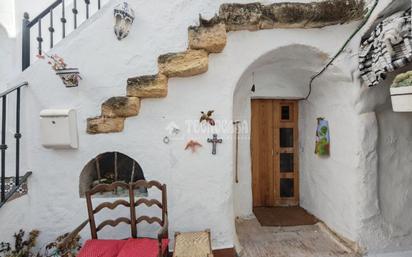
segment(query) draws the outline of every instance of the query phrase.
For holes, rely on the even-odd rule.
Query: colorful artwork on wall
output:
[[[318,124],[316,134],[316,142],[315,153],[319,156],[329,156],[330,154],[330,136],[329,125],[328,121],[323,118],[318,118]]]

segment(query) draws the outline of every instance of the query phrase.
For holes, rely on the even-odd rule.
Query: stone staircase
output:
[[[142,99],[148,98],[162,98],[167,96],[168,90],[168,79],[175,77],[189,77],[207,72],[209,54],[216,54],[222,52],[227,42],[227,33],[231,31],[248,30],[253,31],[265,29],[288,28],[316,28],[345,23],[363,18],[365,11],[365,5],[363,0],[328,0],[323,2],[301,3],[277,3],[269,5],[263,5],[259,3],[243,4],[221,4],[218,16],[206,21],[200,17],[200,25],[188,27],[188,49],[183,52],[165,54],[158,57],[158,74],[141,76],[127,79],[127,96],[113,97],[104,102],[101,107],[101,116],[87,119],[87,133],[92,134],[120,132],[124,129],[125,118],[138,115]]]

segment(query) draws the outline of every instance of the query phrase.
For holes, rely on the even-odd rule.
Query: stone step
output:
[[[140,99],[137,97],[132,97],[121,96],[117,97],[112,97],[105,101],[102,105],[102,116],[111,118],[118,117],[126,117],[137,116],[139,112],[140,108]]]
[[[193,76],[207,72],[208,68],[208,52],[204,50],[193,50],[190,49],[186,51],[178,53],[170,53],[163,55],[159,56],[158,61],[159,69],[160,73],[165,75],[170,78],[171,77],[186,77]]]
[[[101,116],[96,117],[87,119],[87,133],[91,134],[108,133],[120,132],[123,131],[125,118],[121,117],[112,118]]]
[[[161,74],[155,75],[148,75],[131,78],[128,79],[127,84],[127,96],[131,97],[150,98],[159,98],[166,97],[168,92],[168,79],[165,75]]]
[[[222,52],[226,45],[227,41],[227,37],[226,28],[225,24],[220,21],[217,16],[209,20],[205,20],[200,16],[200,26],[193,26],[189,27],[188,31],[189,41],[189,49],[199,50],[203,49],[209,53],[218,53]]]

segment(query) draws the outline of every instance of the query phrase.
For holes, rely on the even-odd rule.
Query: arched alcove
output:
[[[80,197],[85,197],[85,192],[99,184],[109,184],[116,181],[120,181],[128,183],[140,180],[145,180],[143,171],[138,162],[126,155],[118,152],[107,152],[100,154],[88,162],[82,170],[79,181],[79,191]],[[127,192],[116,191],[111,194],[105,195],[101,197],[126,196]],[[138,194],[147,194],[147,190],[139,190]]]
[[[324,66],[328,59],[328,55],[313,47],[305,45],[300,45],[296,44],[278,48],[264,54],[257,59],[247,67],[238,82],[234,94],[234,107],[233,112],[234,120],[242,121],[243,126],[248,126],[248,129],[242,128],[242,131],[248,131],[250,136],[251,128],[251,103],[252,99],[304,99],[309,90],[308,83],[313,75]],[[250,137],[246,136],[239,140],[239,173],[240,181],[235,188],[235,208],[237,216],[249,216],[252,212],[252,180],[251,167],[252,163],[251,154]],[[252,90],[252,85],[254,85],[254,93]],[[305,137],[305,135],[300,135],[300,138]]]
[[[351,145],[357,145],[356,137],[357,129],[351,123],[356,117],[350,93],[353,89],[352,80],[349,73],[342,72],[346,69],[338,60],[320,77],[314,82],[310,99],[304,100],[309,91],[309,81],[332,57],[316,48],[308,45],[292,44],[275,49],[266,53],[258,58],[245,69],[238,82],[234,91],[233,108],[233,119],[248,128],[240,128],[241,133],[238,143],[238,172],[239,182],[234,185],[234,200],[235,215],[241,217],[251,216],[253,212],[251,138],[251,100],[256,99],[267,99],[294,100],[298,102],[298,157],[299,175],[298,180],[299,190],[296,194],[300,196],[299,205],[306,209],[341,234],[349,238],[355,238],[356,224],[357,219],[351,199],[356,199],[356,190],[348,192],[347,188],[357,188],[355,184],[357,165],[355,159],[355,154],[351,154]],[[332,135],[330,157],[322,158],[314,154],[317,122],[318,117],[323,117],[329,121]],[[254,91],[251,90],[254,83]]]

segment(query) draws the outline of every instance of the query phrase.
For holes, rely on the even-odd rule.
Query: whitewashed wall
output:
[[[399,251],[410,251],[412,237],[411,219],[409,214],[412,207],[412,198],[410,190],[412,177],[411,172],[411,154],[409,150],[411,146],[411,115],[407,113],[394,113],[390,102],[389,89],[390,82],[398,73],[411,70],[412,64],[390,75],[387,80],[377,87],[369,89],[361,89],[356,100],[356,106],[362,120],[365,135],[361,139],[365,156],[364,163],[358,168],[364,170],[364,176],[361,181],[361,186],[363,190],[362,196],[369,199],[362,215],[360,234],[360,240],[362,244],[369,245],[371,256],[378,255],[379,249],[383,249],[383,252],[389,252],[395,248]],[[408,256],[411,252],[406,252],[404,256]],[[388,253],[382,256],[392,256]]]
[[[7,32],[10,37],[14,37],[16,34],[15,13],[15,2],[12,0],[4,0],[0,2],[0,24],[4,26],[6,28]]]
[[[211,228],[214,248],[232,247],[236,241],[234,216],[250,213],[251,197],[245,193],[245,202],[233,201],[239,191],[233,184],[233,133],[225,128],[227,122],[232,120],[235,114],[246,115],[247,106],[233,99],[235,89],[247,79],[255,61],[281,47],[299,44],[319,49],[318,53],[334,54],[341,44],[356,27],[356,23],[313,30],[276,30],[229,33],[228,45],[222,54],[210,56],[210,67],[207,73],[196,77],[169,80],[169,96],[164,99],[145,99],[138,117],[128,118],[123,133],[91,136],[85,133],[86,119],[99,114],[101,102],[112,96],[125,95],[127,77],[157,73],[157,56],[166,52],[183,51],[187,46],[187,27],[197,23],[199,12],[205,17],[212,17],[223,1],[206,0],[153,1],[129,0],[137,16],[129,37],[119,42],[113,34],[112,7],[120,1],[112,1],[52,51],[64,57],[69,65],[80,69],[83,79],[78,88],[66,89],[45,62],[37,62],[19,77],[19,81],[28,79],[30,86],[25,93],[26,116],[24,131],[28,161],[27,165],[34,173],[29,182],[30,191],[29,195],[6,205],[0,212],[0,219],[9,221],[1,224],[0,239],[7,240],[18,227],[42,229],[41,242],[45,242],[64,232],[71,230],[86,218],[85,201],[78,196],[79,175],[84,165],[98,154],[107,151],[118,151],[128,155],[138,161],[148,179],[156,179],[168,184],[169,196],[170,233]],[[368,139],[378,127],[373,127],[373,119],[364,117],[374,115],[360,111],[369,100],[367,92],[353,74],[356,69],[356,52],[360,38],[356,37],[351,46],[330,71],[316,83],[312,98],[301,106],[301,135],[307,138],[302,141],[302,172],[302,205],[319,217],[338,232],[377,252],[396,250],[398,242],[406,245],[409,236],[382,237],[379,220],[370,219],[376,214],[378,197],[376,182],[378,170],[368,165],[370,160],[369,149],[376,152],[377,137]],[[45,108],[75,108],[78,113],[80,148],[76,150],[47,150],[41,146],[38,113]],[[322,160],[313,155],[315,118],[323,115],[331,121],[332,144],[332,157]],[[213,132],[204,127],[204,131],[196,133],[191,126],[198,120],[200,111],[215,110],[215,118],[219,121],[215,129],[224,140],[216,156],[211,156],[211,146],[205,141]],[[166,128],[172,121],[182,129],[182,133],[172,139],[167,146],[161,140],[167,133]],[[192,138],[201,142],[203,146],[195,155],[183,149],[187,141]],[[283,83],[293,83],[303,88],[308,73],[296,80],[290,80],[294,73],[287,76],[282,73]],[[319,68],[325,56],[321,54],[317,60],[311,51],[302,59]],[[242,165],[242,174],[247,177],[247,159]],[[302,71],[310,69],[296,57]],[[378,8],[382,9],[389,1],[381,1]],[[278,92],[264,91],[265,95],[272,96]],[[297,90],[288,94],[298,95],[303,92]],[[377,226],[373,233],[367,229]],[[311,183],[316,183],[317,188],[312,188]],[[87,228],[83,237],[88,237]],[[404,222],[410,222],[403,215]],[[406,188],[409,182],[404,180]]]
[[[4,28],[0,22],[0,80],[0,90],[7,88],[6,83],[14,77],[18,73],[15,68],[14,61],[15,49],[16,51],[15,44],[15,39],[9,37],[8,31]]]

